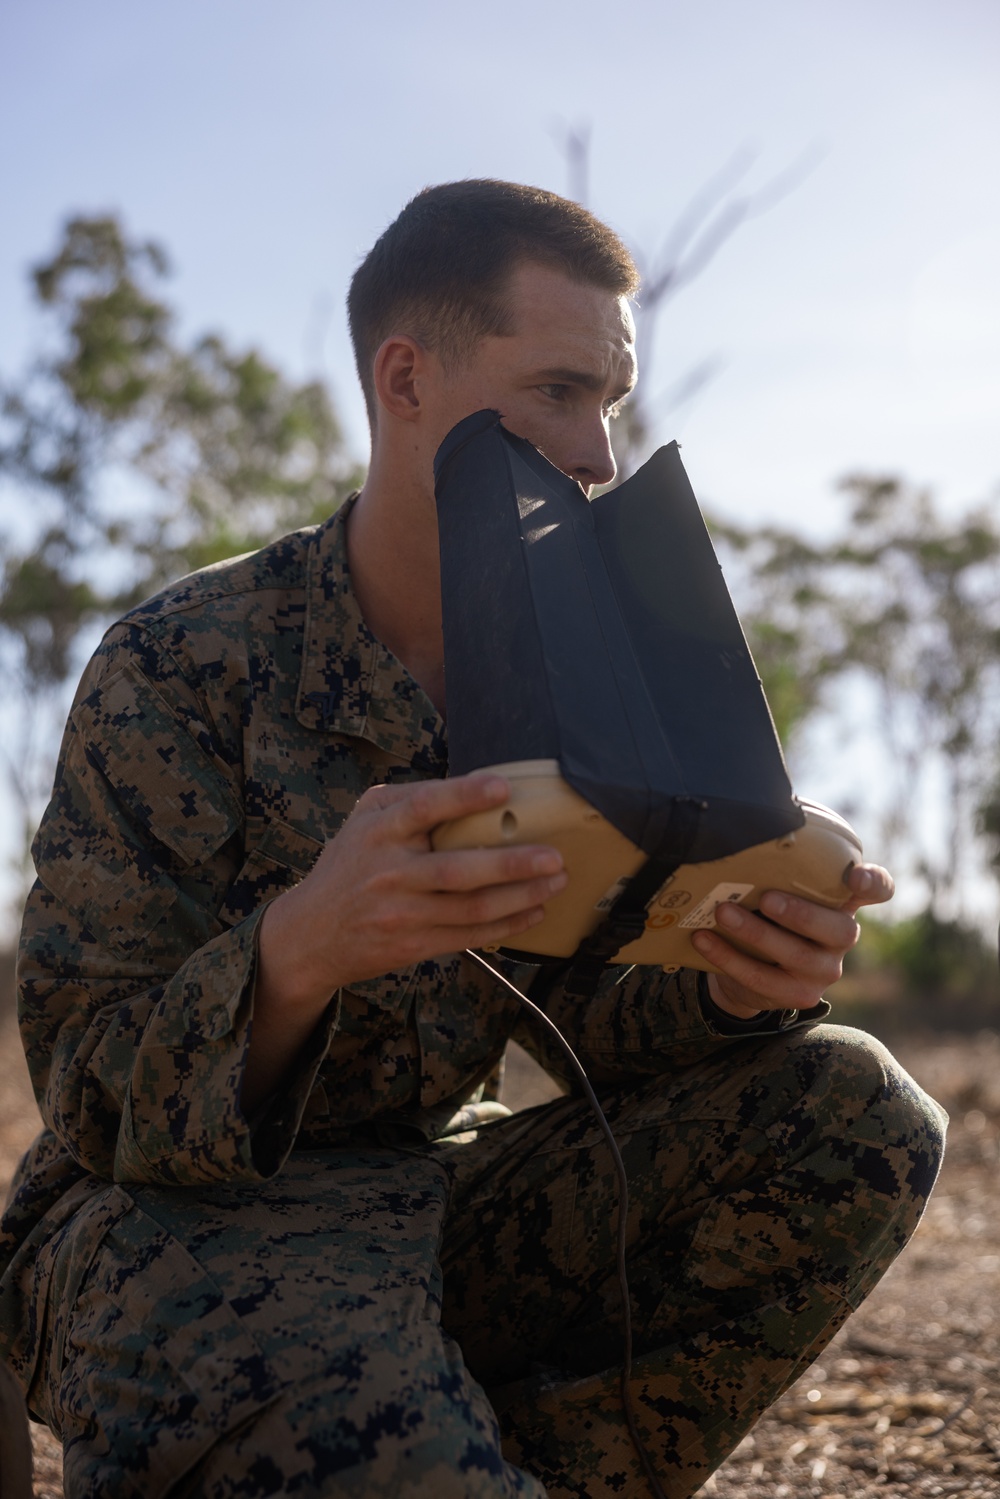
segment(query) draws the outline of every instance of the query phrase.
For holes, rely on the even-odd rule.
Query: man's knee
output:
[[[855,1147],[855,1159],[864,1174],[866,1162],[872,1170],[872,1189],[878,1190],[880,1175],[873,1159],[865,1156],[864,1146],[891,1153],[907,1163],[903,1183],[896,1184],[886,1175],[881,1183],[890,1194],[901,1184],[925,1199],[934,1182],[942,1158],[947,1114],[920,1088],[880,1041],[864,1032],[845,1026],[823,1025],[788,1038],[802,1091],[799,1103],[778,1126],[787,1146],[791,1145],[796,1131],[814,1133],[817,1129]]]
[[[720,1104],[759,1142],[745,1175],[731,1179],[707,1202],[691,1245],[700,1278],[740,1286],[760,1275],[779,1293],[805,1283],[823,1284],[832,1296],[855,1307],[870,1291],[915,1230],[935,1179],[942,1153],[944,1115],[875,1039],[849,1028],[827,1025],[797,1029],[733,1051]]]
[[[769,1130],[790,1187],[788,1213],[801,1223],[810,1214],[832,1282],[854,1306],[864,1299],[915,1230],[934,1184],[942,1157],[947,1116],[875,1038],[852,1028],[827,1025],[800,1032],[791,1042],[791,1056],[801,1087],[798,1100]]]

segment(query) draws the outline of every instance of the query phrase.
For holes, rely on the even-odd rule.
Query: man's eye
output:
[[[548,397],[554,400],[565,400],[569,388],[564,384],[545,384],[538,387],[539,390]]]
[[[617,419],[621,414],[626,403],[626,398],[622,398],[605,407],[605,418],[612,420]]]

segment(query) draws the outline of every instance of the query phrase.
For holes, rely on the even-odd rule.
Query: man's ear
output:
[[[379,406],[398,420],[411,421],[419,420],[425,400],[424,387],[430,366],[436,357],[410,336],[405,334],[393,334],[383,342],[376,353],[373,369],[373,384]]]

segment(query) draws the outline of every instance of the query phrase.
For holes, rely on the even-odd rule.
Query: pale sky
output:
[[[257,345],[293,375],[327,375],[356,456],[365,457],[366,430],[347,339],[343,300],[351,270],[407,198],[425,184],[468,176],[497,176],[568,190],[559,129],[589,120],[593,136],[589,204],[646,257],[656,252],[689,200],[741,151],[753,158],[743,186],[752,191],[806,160],[805,180],[778,204],[742,227],[704,274],[663,311],[650,384],[661,441],[677,437],[700,499],[720,513],[826,529],[838,512],[833,482],[848,469],[891,472],[932,487],[949,509],[1000,498],[1000,0],[640,0],[616,8],[589,0],[510,0],[499,6],[390,0],[176,0],[157,6],[114,0],[6,0],[0,18],[0,375],[15,374],[32,346],[24,272],[53,249],[65,214],[113,209],[169,249],[176,273],[168,290],[190,335],[218,327],[237,346]],[[689,404],[670,409],[669,390],[706,359],[719,361],[716,375]]]

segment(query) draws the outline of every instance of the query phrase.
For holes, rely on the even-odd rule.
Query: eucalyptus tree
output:
[[[3,754],[26,833],[33,826],[49,777],[57,721],[65,707],[65,686],[81,665],[82,647],[101,626],[169,580],[210,562],[260,546],[281,532],[327,517],[361,478],[348,456],[327,389],[317,381],[295,383],[256,350],[236,350],[217,332],[186,342],[178,335],[176,314],[164,295],[169,260],[159,244],[133,238],[114,217],[73,217],[65,225],[55,254],[31,272],[31,289],[39,317],[38,353],[21,374],[0,384],[0,490],[6,518],[0,531],[0,666],[4,683]]]

